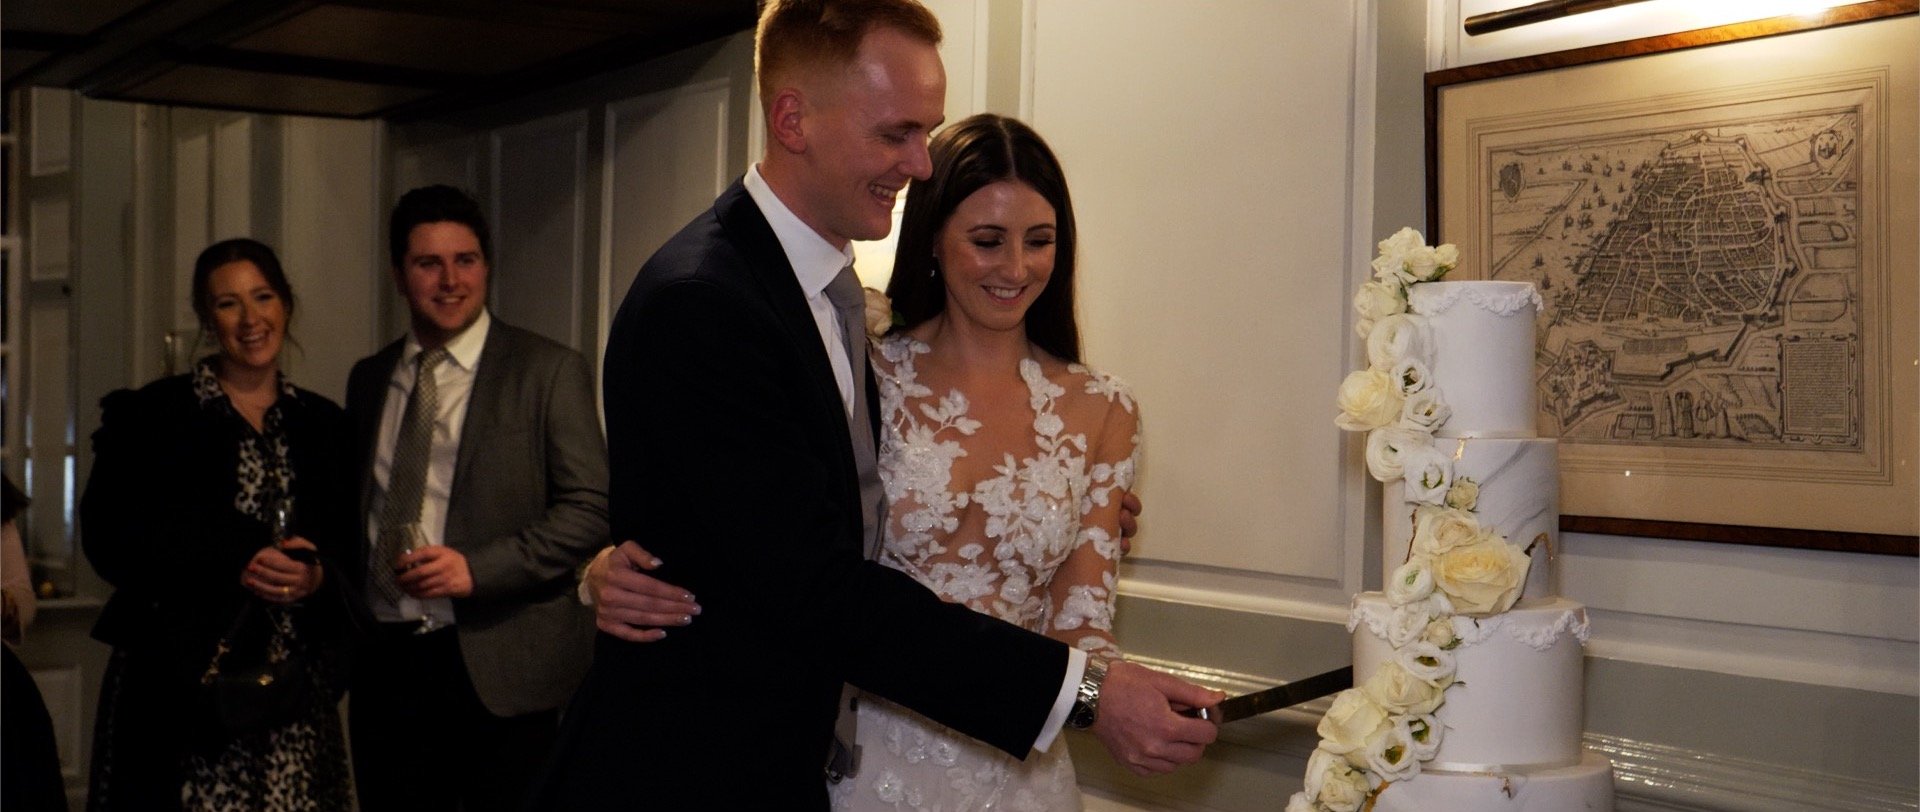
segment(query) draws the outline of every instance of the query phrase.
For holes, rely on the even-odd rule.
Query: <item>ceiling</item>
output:
[[[0,22],[0,67],[7,91],[24,86],[65,87],[95,98],[259,112],[405,121],[515,97],[645,60],[752,27],[757,11],[753,0],[6,0]]]

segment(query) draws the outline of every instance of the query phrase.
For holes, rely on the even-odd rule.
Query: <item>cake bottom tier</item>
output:
[[[1512,770],[1501,773],[1426,771],[1408,781],[1387,786],[1379,795],[1374,812],[1610,812],[1614,807],[1613,773],[1608,759],[1588,750],[1577,764],[1562,767]]]

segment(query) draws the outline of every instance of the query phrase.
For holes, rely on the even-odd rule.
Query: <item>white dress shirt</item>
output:
[[[445,545],[445,524],[461,436],[477,368],[491,324],[490,315],[484,308],[473,325],[447,342],[448,358],[434,369],[437,402],[419,519],[420,528],[429,544]],[[399,427],[415,382],[415,359],[424,349],[410,330],[391,376],[381,417],[374,458],[375,491],[367,517],[368,539],[378,539]],[[377,590],[369,590],[369,601],[376,620],[394,622],[417,621],[429,616],[440,626],[455,623],[452,601],[448,597],[423,600],[404,595],[397,605],[386,601]],[[378,544],[373,544],[368,566],[391,566],[391,562],[379,560]]]
[[[847,356],[836,309],[825,294],[826,287],[853,258],[851,247],[837,248],[797,217],[778,197],[760,174],[757,162],[748,171],[743,181],[744,187],[771,227],[800,283],[834,372],[845,410],[851,416],[854,380],[852,362]],[[1035,750],[1046,751],[1058,736],[1071,709],[1087,660],[1087,653],[1069,646],[1069,660],[1064,679],[1051,712],[1033,745]],[[383,439],[387,431],[383,422]]]

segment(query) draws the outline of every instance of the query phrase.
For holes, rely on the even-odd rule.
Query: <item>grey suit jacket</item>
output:
[[[567,700],[589,665],[594,628],[590,612],[575,599],[576,569],[608,543],[606,449],[595,409],[590,369],[578,352],[494,318],[482,351],[461,435],[444,535],[446,543],[466,556],[475,582],[472,596],[454,601],[458,639],[467,671],[480,698],[495,715],[509,716],[557,708]],[[367,561],[366,520],[376,490],[372,466],[384,402],[404,339],[357,363],[350,374],[347,398],[359,463],[359,566]],[[364,570],[355,579],[365,586]]]

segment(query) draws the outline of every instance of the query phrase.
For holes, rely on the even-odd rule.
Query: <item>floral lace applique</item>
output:
[[[881,561],[912,576],[944,598],[1038,632],[1050,632],[1101,658],[1118,658],[1111,634],[1115,586],[1112,566],[1062,568],[1076,550],[1086,546],[1106,562],[1117,560],[1120,546],[1109,529],[1086,519],[1097,510],[1111,511],[1116,493],[1132,486],[1139,447],[1138,427],[1124,438],[1100,437],[1117,408],[1134,414],[1132,395],[1121,382],[1075,363],[1051,380],[1042,365],[1028,358],[1019,367],[1033,417],[1025,432],[986,426],[972,414],[973,402],[958,389],[939,394],[921,378],[914,361],[928,346],[897,334],[875,344],[875,370],[883,423],[879,464],[890,511]],[[1079,809],[1079,793],[1064,741],[1021,762],[876,696],[859,704],[859,738],[865,753],[858,776],[829,788],[835,810],[878,810],[1058,812]],[[1077,571],[1082,582],[1057,581]],[[1111,447],[1090,449],[1090,437]]]

